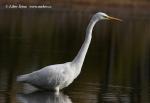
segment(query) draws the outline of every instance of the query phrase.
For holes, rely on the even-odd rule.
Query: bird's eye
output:
[[[102,17],[107,18],[107,16],[105,15]]]

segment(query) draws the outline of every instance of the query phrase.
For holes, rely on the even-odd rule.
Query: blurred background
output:
[[[2,0],[0,3],[1,7],[0,12],[0,103],[24,103],[24,101],[29,101],[26,103],[33,103],[33,100],[24,97],[46,98],[50,100],[52,99],[46,96],[50,94],[41,95],[37,94],[22,95],[24,99],[19,100],[15,97],[18,97],[17,93],[24,91],[21,85],[15,82],[16,76],[34,71],[48,65],[67,62],[72,60],[78,52],[84,40],[86,28],[93,14],[99,11],[104,12],[115,17],[117,17],[123,20],[123,22],[109,21],[101,21],[97,23],[93,31],[93,36],[80,76],[67,88],[63,91],[64,95],[69,96],[70,100],[65,103],[139,103],[150,103],[150,69],[149,71],[150,63],[150,2],[147,0],[111,0],[107,1],[89,0],[53,0],[35,1],[37,0],[29,1],[28,0],[20,1],[16,0],[12,1],[6,1]],[[20,4],[27,5],[51,5],[52,9],[6,9],[5,4],[12,4],[16,5]],[[60,96],[61,99],[68,100],[68,97],[64,96]],[[38,101],[35,103],[50,103],[52,102]],[[54,103],[60,103],[62,102],[56,101]]]

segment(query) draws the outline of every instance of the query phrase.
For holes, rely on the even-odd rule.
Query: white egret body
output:
[[[112,17],[111,17],[104,13],[100,12],[99,12],[95,14],[90,21],[90,22],[87,28],[86,33],[85,41],[84,42],[76,57],[75,57],[73,61],[64,63],[62,64],[58,64],[47,66],[41,69],[28,74],[22,75],[17,77],[17,81],[20,82],[27,83],[32,85],[43,89],[54,90],[58,92],[59,92],[59,89],[62,89],[66,87],[73,82],[74,79],[78,76],[81,71],[82,66],[88,49],[91,41],[92,35],[92,31],[95,24],[100,20],[106,20],[113,19],[121,21],[122,20]]]

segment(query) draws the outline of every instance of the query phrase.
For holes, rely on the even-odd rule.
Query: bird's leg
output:
[[[59,87],[56,87],[55,90],[55,94],[58,95],[59,93]]]

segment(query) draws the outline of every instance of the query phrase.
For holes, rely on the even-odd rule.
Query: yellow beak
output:
[[[107,15],[107,19],[110,20],[116,20],[122,22],[122,20],[114,17],[108,16]]]

